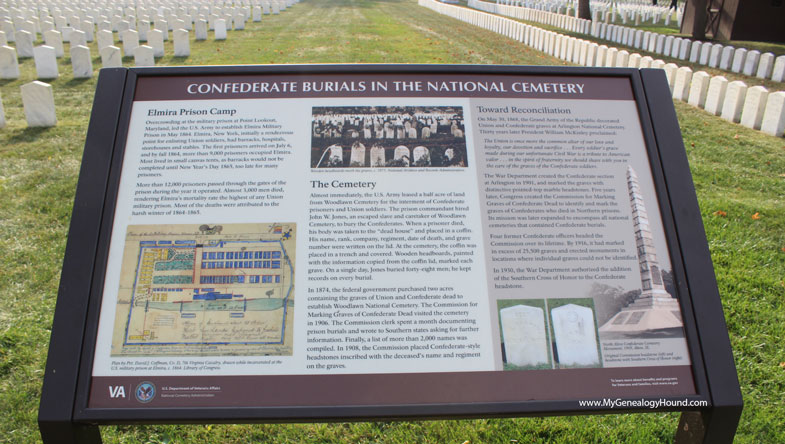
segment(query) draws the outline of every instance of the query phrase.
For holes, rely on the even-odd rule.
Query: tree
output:
[[[592,20],[591,13],[590,4],[590,0],[578,0],[578,18],[582,19]]]

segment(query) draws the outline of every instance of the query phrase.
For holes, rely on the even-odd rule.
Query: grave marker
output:
[[[38,79],[56,79],[59,75],[57,61],[54,48],[45,45],[34,47],[34,59]]]
[[[725,98],[726,91],[728,84],[728,80],[724,77],[720,76],[716,76],[711,78],[708,89],[704,109],[708,112],[714,115],[720,115],[721,113]]]
[[[12,47],[8,46],[2,46],[0,49],[0,79],[17,79],[20,74],[16,50]]]
[[[141,67],[148,66],[155,66],[154,50],[151,46],[143,45],[135,47],[133,56],[134,58],[135,66]]]
[[[551,316],[554,339],[556,345],[557,361],[559,365],[568,367],[577,366],[583,367],[600,365],[600,361],[597,340],[596,328],[593,312],[591,308],[573,304],[567,304],[551,310]]]
[[[22,30],[15,33],[15,40],[17,54],[19,58],[30,58],[34,57],[33,46],[33,38],[32,34],[27,31]]]
[[[21,86],[21,93],[24,110],[28,126],[33,127],[48,127],[55,126],[57,122],[55,111],[55,106],[53,93],[51,85],[36,80]]]
[[[547,335],[543,309],[525,305],[514,305],[500,310],[501,327],[506,358],[507,363],[522,367],[546,365],[550,364],[548,335]]]
[[[687,99],[688,104],[700,108],[704,108],[708,92],[709,84],[711,76],[706,71],[700,71],[693,74],[688,98]]]
[[[725,99],[722,108],[721,117],[732,122],[739,123],[747,92],[747,85],[741,81],[734,81],[729,83],[726,89]]]
[[[766,133],[776,137],[782,137],[785,131],[785,92],[781,91],[779,91],[769,94],[765,109],[763,114],[763,118],[760,129]]]
[[[178,29],[173,32],[174,46],[174,57],[186,57],[190,56],[190,51],[189,34],[187,30],[183,29]]]
[[[123,58],[122,54],[120,50],[117,46],[109,45],[110,46],[105,46],[98,51],[101,56],[101,66],[104,68],[121,68],[123,65]]]
[[[747,91],[740,120],[741,125],[755,129],[760,129],[769,93],[765,87],[761,86],[753,86],[747,90]]]
[[[92,62],[90,54],[90,49],[86,46],[71,46],[70,53],[73,71],[73,78],[88,78],[92,77],[93,71]]]

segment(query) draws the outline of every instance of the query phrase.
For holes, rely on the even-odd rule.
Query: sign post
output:
[[[205,67],[108,69],[101,72],[88,134],[57,304],[39,417],[44,442],[100,442],[97,425],[118,423],[245,422],[491,417],[648,411],[683,411],[678,442],[732,442],[741,412],[741,396],[699,211],[667,83],[659,70],[456,66],[350,66]]]

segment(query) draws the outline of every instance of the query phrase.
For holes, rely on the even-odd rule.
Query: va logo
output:
[[[147,403],[153,400],[155,396],[156,392],[156,388],[154,384],[148,381],[140,382],[135,391],[135,395],[137,400],[142,403]]]
[[[124,386],[111,386],[110,384],[109,388],[109,392],[110,398],[116,399],[117,398],[125,398],[126,396]]]

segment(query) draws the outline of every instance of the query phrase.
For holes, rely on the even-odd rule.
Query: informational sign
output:
[[[484,412],[459,407],[485,404],[487,413],[516,414],[497,406],[519,403],[518,413],[528,412],[531,401],[555,402],[553,412],[579,400],[664,398],[697,401],[684,407],[707,405],[706,374],[671,201],[638,71],[446,70],[301,68],[297,70],[134,70],[127,74],[104,208],[77,391],[77,415],[100,420],[102,412],[156,420],[164,409],[377,407],[376,417],[388,416],[401,406],[414,406],[413,415],[450,415],[452,405],[458,415]]]

